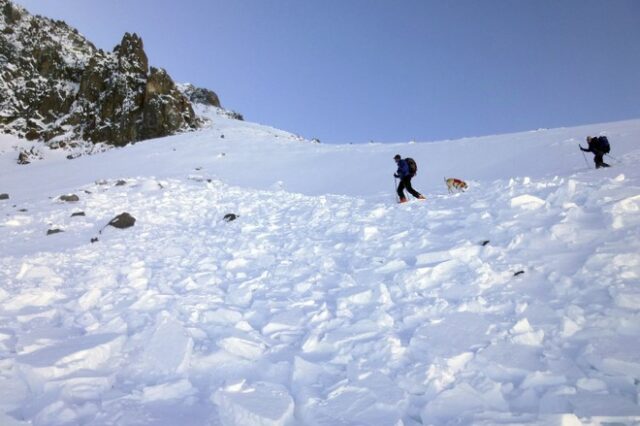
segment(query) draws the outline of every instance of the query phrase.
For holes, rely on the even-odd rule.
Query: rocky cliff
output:
[[[129,142],[164,136],[198,127],[202,124],[192,109],[192,101],[220,107],[219,99],[214,92],[185,85],[190,91],[183,93],[164,70],[149,66],[142,39],[135,34],[126,33],[119,44],[110,53],[99,49],[64,22],[31,15],[25,10],[7,0],[0,0],[0,130],[28,138],[55,142],[79,139],[116,145],[123,145]]]

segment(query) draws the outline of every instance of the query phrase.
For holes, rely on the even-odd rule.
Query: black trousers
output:
[[[609,165],[604,162],[603,158],[604,154],[600,152],[594,152],[594,160],[596,167],[596,168],[605,167],[609,167]]]
[[[412,177],[405,177],[400,179],[400,182],[397,189],[398,196],[402,199],[405,199],[404,190],[405,189],[412,195],[417,198],[420,197],[421,194],[412,188],[411,181]]]

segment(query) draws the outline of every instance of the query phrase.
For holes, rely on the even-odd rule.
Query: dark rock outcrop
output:
[[[169,75],[162,69],[150,67],[142,40],[138,35],[126,33],[112,53],[98,49],[75,30],[63,22],[31,15],[8,0],[0,0],[0,94],[0,129],[33,140],[39,139],[56,143],[64,140],[81,139],[121,146],[131,142],[164,136],[197,128],[202,124],[194,112],[192,102],[206,103],[219,107],[221,102],[213,91],[191,87],[189,96],[179,90]]]
[[[109,225],[119,229],[125,229],[134,226],[136,219],[128,213],[125,212],[113,218],[108,224]]]
[[[170,76],[162,69],[157,69],[152,67],[147,82],[145,90],[143,109],[142,131],[148,138],[159,137],[173,133],[182,128],[189,127],[196,124],[197,120],[190,102],[177,88]]]
[[[217,107],[221,107],[219,99],[216,93],[210,90],[202,88],[198,88],[190,84],[184,84],[181,88],[183,94],[188,97],[191,102],[196,103]]]
[[[0,196],[0,200],[5,200],[9,199],[9,194],[5,193],[1,193]]]
[[[66,195],[63,195],[59,197],[60,202],[61,201],[68,202],[75,202],[79,201],[79,197],[75,194],[70,194]]]
[[[223,218],[224,221],[229,222],[236,220],[239,216],[235,214],[231,213],[227,213],[229,214],[225,214]]]

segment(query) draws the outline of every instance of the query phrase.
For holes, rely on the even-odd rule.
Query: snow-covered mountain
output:
[[[640,152],[640,120],[442,142],[321,146],[276,129],[217,116],[209,111],[209,128],[69,160],[61,150],[42,149],[43,160],[24,166],[14,164],[18,149],[29,150],[29,142],[5,135],[0,137],[0,213],[0,425],[250,425],[637,424],[640,420]],[[413,185],[429,199],[396,205],[393,190],[396,153],[417,159],[419,171]],[[577,148],[586,135],[607,134],[612,145],[611,168],[598,170]],[[469,184],[468,192],[448,195],[442,177],[464,178]],[[120,230],[106,224],[124,211],[136,218],[135,226]],[[61,201],[61,195],[77,195],[78,201]]]
[[[214,92],[185,85],[183,93],[163,69],[150,67],[141,38],[134,34],[127,33],[111,53],[97,48],[74,29],[63,22],[29,14],[26,10],[7,0],[0,0],[0,126],[0,130],[34,140],[48,141],[52,146],[66,146],[83,141],[100,142],[112,145],[124,145],[130,142],[160,137],[198,128],[202,123],[193,110],[193,102],[220,107],[220,101]]]

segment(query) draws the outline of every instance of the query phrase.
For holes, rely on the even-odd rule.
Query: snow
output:
[[[637,424],[640,420],[640,168],[640,120],[440,142],[324,146],[267,126],[228,119],[210,108],[206,129],[67,160],[68,151],[49,148],[0,134],[0,192],[10,195],[0,206],[0,425],[204,425],[318,425],[521,424],[542,425]],[[397,206],[392,184],[395,153],[417,159],[419,171],[413,185],[428,198]],[[590,155],[588,168],[577,146],[587,135],[606,134],[612,143],[612,168],[595,170]],[[455,177],[468,181],[469,191],[449,195],[442,178]],[[135,227],[122,230],[105,225],[124,211],[136,218]],[[36,146],[44,159],[17,166],[18,151]],[[62,194],[77,194],[78,202],[61,202]],[[230,212],[239,216],[229,223],[222,218]],[[64,232],[47,235],[54,227]]]

